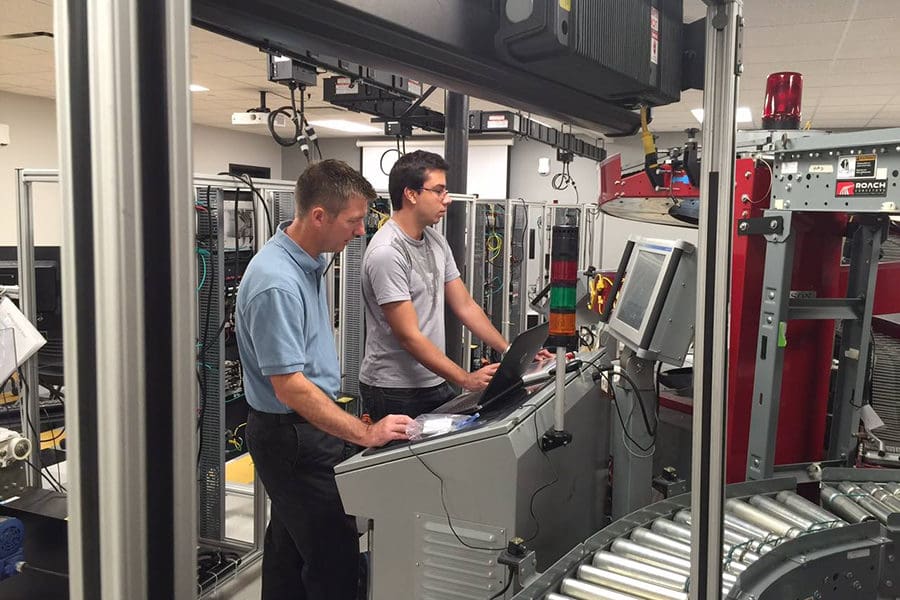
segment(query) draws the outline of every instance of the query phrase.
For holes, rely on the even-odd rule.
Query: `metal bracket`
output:
[[[867,226],[880,226],[880,234],[882,244],[888,240],[889,232],[890,218],[884,215],[861,214],[863,215],[856,215],[852,221],[848,222],[846,229],[845,237],[851,238],[860,227]]]
[[[784,231],[784,225],[783,218],[779,216],[773,217],[746,218],[738,220],[738,235],[742,236],[755,235],[782,235]]]

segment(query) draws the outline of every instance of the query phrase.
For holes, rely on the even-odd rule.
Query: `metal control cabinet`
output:
[[[380,451],[366,451],[338,465],[334,471],[346,512],[372,520],[371,540],[370,600],[425,598],[485,600],[499,591],[505,582],[506,568],[497,568],[496,557],[514,535],[525,538],[537,553],[538,569],[549,566],[575,544],[602,525],[608,482],[609,404],[601,398],[600,386],[593,380],[593,368],[569,375],[566,388],[566,426],[573,434],[573,443],[544,455],[540,450],[539,437],[553,425],[553,383],[539,390],[511,412],[456,433],[409,445],[404,444]]]

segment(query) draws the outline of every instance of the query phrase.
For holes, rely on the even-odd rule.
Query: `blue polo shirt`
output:
[[[279,225],[276,233],[250,261],[238,291],[236,309],[236,329],[238,346],[243,369],[244,389],[249,406],[259,411],[271,413],[288,413],[292,410],[277,399],[270,381],[269,376],[301,372],[331,398],[336,398],[340,388],[340,371],[326,295],[323,273],[327,265],[324,256],[314,258],[294,242],[284,231],[290,221]]]

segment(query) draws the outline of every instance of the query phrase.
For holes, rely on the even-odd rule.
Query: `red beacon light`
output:
[[[800,125],[802,92],[802,74],[795,72],[777,72],[769,75],[767,81],[762,121],[762,128],[767,130],[784,129],[798,129]]]

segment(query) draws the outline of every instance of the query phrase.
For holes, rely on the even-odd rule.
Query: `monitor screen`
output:
[[[652,293],[660,276],[667,255],[638,249],[633,266],[627,274],[627,285],[616,309],[617,317],[620,321],[636,330],[640,329],[652,301]]]
[[[36,246],[34,250],[35,284],[35,307],[37,312],[34,325],[47,340],[47,344],[38,351],[39,372],[42,384],[62,385],[63,343],[62,339],[63,331],[60,271],[61,259],[59,246]],[[13,246],[0,246],[0,285],[18,285],[18,269],[17,248]]]

